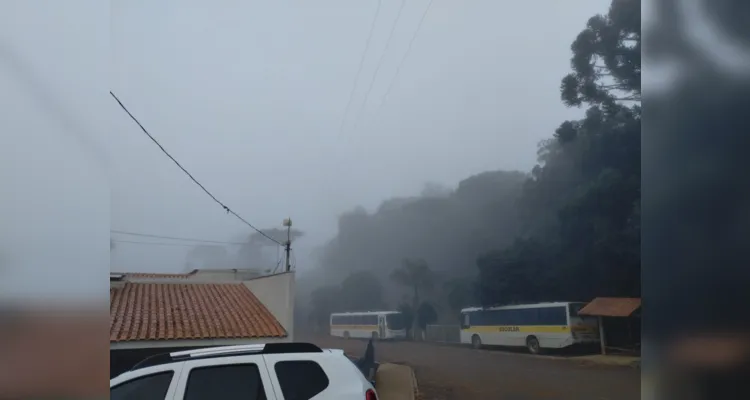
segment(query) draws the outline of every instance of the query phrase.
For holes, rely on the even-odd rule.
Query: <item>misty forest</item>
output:
[[[387,199],[373,213],[359,207],[339,215],[337,235],[316,251],[315,272],[298,279],[298,302],[296,314],[301,325],[327,327],[330,312],[384,309],[399,309],[419,327],[437,321],[456,324],[459,309],[469,306],[548,301],[588,301],[598,296],[640,296],[640,256],[641,10],[639,1],[614,1],[606,14],[592,16],[571,44],[571,72],[562,78],[558,89],[564,106],[582,108],[586,115],[580,120],[564,121],[538,145],[536,166],[530,171],[488,171],[463,179],[454,190],[427,183],[419,196]],[[534,119],[534,110],[519,110]]]

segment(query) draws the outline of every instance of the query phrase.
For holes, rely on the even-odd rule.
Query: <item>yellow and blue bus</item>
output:
[[[587,303],[565,302],[543,303],[482,308],[479,307],[461,309],[461,330],[460,335],[461,343],[470,344],[476,349],[486,345],[511,346],[526,347],[533,354],[537,354],[543,349],[558,349],[577,344],[591,344],[599,342],[598,322],[597,318],[579,316],[578,311]]]
[[[357,338],[390,339],[404,338],[406,335],[406,330],[402,314],[397,311],[370,311],[364,312],[333,313],[330,317],[330,335],[345,338]]]

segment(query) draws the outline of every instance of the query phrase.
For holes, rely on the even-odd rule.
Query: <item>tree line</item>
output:
[[[358,208],[339,216],[338,234],[319,250],[318,268],[328,281],[313,292],[306,307],[310,322],[327,325],[330,312],[400,307],[420,326],[440,318],[454,318],[458,309],[469,306],[558,300],[586,302],[597,296],[640,296],[640,240],[641,10],[639,1],[613,0],[607,13],[591,17],[571,45],[571,72],[560,80],[561,101],[568,107],[586,107],[583,119],[562,122],[550,138],[539,143],[537,165],[528,173],[516,171],[489,171],[464,179],[454,191],[429,184],[419,197],[387,199],[374,213]]]

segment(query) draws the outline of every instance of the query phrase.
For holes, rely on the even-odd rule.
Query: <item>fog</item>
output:
[[[153,135],[218,198],[259,228],[280,227],[283,218],[292,217],[294,226],[307,234],[295,244],[299,271],[311,267],[310,250],[336,233],[336,218],[341,212],[359,205],[372,209],[387,198],[417,194],[428,181],[451,186],[471,174],[494,169],[529,169],[535,161],[536,145],[564,119],[581,112],[564,108],[554,88],[568,68],[568,44],[591,13],[606,9],[607,1],[583,1],[570,5],[551,3],[541,16],[536,6],[489,1],[461,2],[434,1],[384,106],[375,115],[428,1],[407,2],[355,131],[356,118],[401,2],[384,0],[343,131],[338,131],[377,6],[376,2],[229,2],[225,4],[196,2],[112,2],[112,89]],[[106,146],[111,163],[112,229],[182,237],[232,241],[251,232],[246,225],[225,213],[156,148],[130,119],[112,102],[112,131]],[[183,271],[186,247],[119,243],[112,254],[112,269],[122,271]]]
[[[458,2],[437,0],[432,4],[406,58],[407,47],[429,0],[408,1],[386,50],[386,40],[401,3],[395,0],[383,0],[343,130],[339,130],[377,5],[376,1],[269,2],[111,1],[109,21],[101,21],[102,35],[94,38],[57,16],[80,13],[105,15],[107,8],[81,3],[58,5],[31,19],[36,7],[19,3],[4,16],[2,72],[6,103],[6,130],[39,134],[5,136],[4,182],[17,196],[3,218],[18,229],[4,231],[5,259],[33,259],[29,265],[59,265],[67,253],[75,254],[101,237],[100,227],[82,233],[83,222],[106,222],[106,211],[59,216],[54,209],[45,212],[70,221],[68,232],[49,232],[50,250],[28,257],[33,248],[14,245],[26,230],[39,235],[46,225],[33,199],[61,197],[67,206],[79,203],[82,211],[110,195],[110,229],[156,235],[243,242],[253,231],[213,202],[149,140],[104,90],[107,85],[161,144],[219,199],[259,229],[278,228],[287,216],[304,235],[294,244],[297,270],[302,273],[314,266],[313,250],[337,234],[337,216],[358,206],[372,211],[385,199],[419,194],[428,181],[453,189],[460,180],[487,170],[529,170],[535,163],[538,142],[550,135],[562,120],[580,117],[581,110],[567,108],[559,101],[559,78],[569,71],[570,43],[590,15],[607,10],[607,0],[548,3],[543,10],[534,4],[487,1]],[[183,272],[191,242],[111,234],[116,243],[110,254],[111,271]],[[95,63],[92,48],[110,57],[100,76],[75,74],[76,66]],[[102,87],[101,97],[68,99],[65,95],[83,87]],[[101,189],[97,196],[73,190],[75,178]],[[15,172],[23,164],[44,175],[35,180]],[[59,65],[35,63],[37,53],[54,54]],[[183,245],[146,245],[124,241],[175,243]],[[89,267],[94,271],[107,262],[102,258]],[[27,19],[35,21],[34,29],[20,23]],[[276,250],[270,247],[268,257],[276,260]],[[369,96],[366,90],[378,68]]]
[[[672,338],[700,337],[696,347],[704,348],[707,333],[725,338],[747,324],[733,307],[744,299],[714,293],[742,293],[747,281],[745,191],[743,134],[748,53],[746,17],[728,2],[646,1],[655,22],[647,36],[650,129],[643,168],[648,168],[643,278],[640,273],[641,189],[641,40],[640,1],[529,2],[409,0],[400,15],[401,0],[250,2],[102,1],[80,0],[71,2],[8,1],[0,15],[0,82],[2,86],[0,165],[0,316],[12,334],[42,324],[4,312],[18,302],[34,312],[53,306],[69,312],[35,315],[66,319],[81,306],[97,308],[104,327],[106,264],[111,271],[178,272],[198,266],[246,265],[263,271],[279,267],[279,249],[215,203],[157,148],[106,92],[113,90],[149,130],[206,187],[233,210],[280,241],[284,217],[294,220],[300,325],[326,330],[331,312],[396,307],[422,330],[437,318],[454,325],[458,307],[559,299],[587,301],[595,297],[648,297],[649,364],[658,367],[662,355],[689,353],[690,345],[669,347]],[[6,345],[25,361],[6,363],[6,381],[42,389],[59,383],[58,373],[80,368],[33,369],[28,361],[64,365],[74,358],[38,345],[59,342],[60,330],[47,328],[51,340],[23,340],[34,335],[7,335]],[[480,381],[456,382],[454,371],[428,368],[434,375],[426,382],[466,388]],[[699,381],[726,388],[726,383],[694,376],[687,383],[674,379],[682,391]],[[357,71],[374,15],[377,21],[360,75]],[[586,81],[613,87],[609,93],[587,93]],[[687,313],[674,313],[696,299],[703,299]],[[217,249],[210,241],[243,243]],[[641,293],[640,279],[649,282],[650,294]],[[610,65],[585,67],[610,56]],[[597,43],[603,32],[618,40]],[[679,370],[687,356],[664,370]],[[399,22],[389,43],[389,31],[398,14]],[[556,385],[539,381],[545,391]]]

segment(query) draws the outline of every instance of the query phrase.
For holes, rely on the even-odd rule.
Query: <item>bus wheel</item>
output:
[[[540,354],[541,350],[541,348],[538,339],[534,336],[528,336],[526,340],[526,344],[527,348],[531,354]]]
[[[471,339],[472,347],[475,349],[479,349],[482,347],[482,343],[481,339],[477,334],[473,335]]]
[[[348,331],[345,331],[343,334],[344,339],[349,339],[350,337],[350,335]]]
[[[379,335],[378,332],[372,332],[371,337],[373,340],[377,340],[379,339]]]

